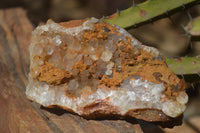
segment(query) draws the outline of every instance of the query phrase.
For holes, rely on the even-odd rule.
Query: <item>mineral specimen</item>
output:
[[[150,121],[166,121],[177,117],[183,113],[186,107],[185,105],[188,101],[188,97],[184,90],[185,86],[184,81],[178,78],[172,71],[168,69],[165,63],[164,57],[154,48],[143,45],[123,29],[119,27],[94,18],[70,21],[68,22],[58,23],[48,20],[47,25],[39,26],[32,32],[32,40],[30,46],[30,66],[29,81],[26,90],[26,94],[29,99],[38,103],[46,107],[54,107],[54,105],[86,117],[95,117],[111,115],[128,116]]]

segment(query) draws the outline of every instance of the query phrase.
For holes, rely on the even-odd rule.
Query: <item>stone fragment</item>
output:
[[[123,29],[117,26],[109,24],[95,18],[84,19],[61,23],[56,23],[51,20],[48,21],[46,25],[39,26],[32,32],[32,40],[30,46],[30,66],[29,81],[26,90],[26,94],[28,98],[44,106],[49,107],[55,105],[67,110],[86,117],[96,117],[109,115],[126,116],[134,117],[148,121],[168,121],[181,115],[185,110],[188,97],[184,90],[185,84],[183,80],[178,78],[172,71],[167,68],[164,58],[157,49],[143,45]]]

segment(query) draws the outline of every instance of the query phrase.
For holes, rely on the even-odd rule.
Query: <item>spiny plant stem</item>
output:
[[[199,38],[200,34],[200,16],[196,18],[195,17],[192,21],[191,20],[185,28],[186,32],[187,32],[192,36],[197,36]],[[199,40],[200,40],[200,39],[197,39]]]
[[[121,27],[126,28],[137,27],[137,26],[157,20],[163,17],[168,17],[172,14],[180,10],[181,7],[184,11],[187,8],[200,3],[200,1],[198,0],[148,0],[136,6],[131,7],[125,10],[116,13],[108,17],[104,18],[104,21],[117,25]],[[176,74],[185,75],[196,74],[200,73],[200,58],[196,57],[183,57],[178,59],[176,58],[168,58],[167,57],[166,62],[170,69],[174,71]]]
[[[149,23],[149,21],[154,21],[163,17],[167,17],[173,13],[177,10],[181,8],[185,10],[185,9],[194,5],[200,3],[200,1],[198,0],[148,0],[136,6],[128,8],[128,9],[119,12],[121,13],[116,13],[110,16],[105,18],[104,21],[117,25],[123,28],[129,28],[133,26],[136,26],[141,25],[145,23]]]
[[[200,57],[183,57],[181,58],[168,58],[167,57],[166,62],[169,68],[178,74],[182,75],[182,74],[186,75],[184,74],[193,74],[197,73],[196,74],[200,73]]]

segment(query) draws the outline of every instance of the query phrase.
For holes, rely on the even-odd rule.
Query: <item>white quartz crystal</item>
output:
[[[165,113],[171,117],[176,117],[176,116],[181,114],[185,109],[186,108],[185,104],[180,103],[177,101],[162,101],[162,97],[165,95],[161,92],[165,89],[164,88],[163,84],[156,84],[151,82],[143,81],[139,79],[137,80],[131,80],[129,81],[130,87],[126,88],[128,86],[126,83],[126,86],[123,85],[116,90],[113,90],[107,91],[106,88],[99,88],[96,93],[91,94],[86,100],[85,97],[80,97],[76,99],[71,99],[65,96],[65,93],[63,93],[63,89],[59,88],[55,90],[52,85],[48,86],[46,83],[40,84],[39,82],[35,82],[31,81],[33,83],[27,86],[26,95],[27,93],[28,97],[37,102],[45,106],[54,105],[60,105],[71,108],[72,109],[80,115],[84,112],[82,112],[77,110],[78,107],[93,103],[97,100],[101,99],[105,99],[109,97],[110,100],[112,105],[119,106],[121,107],[121,113],[124,114],[131,109],[152,108],[161,110]],[[69,85],[71,86],[73,85],[75,89],[78,86],[76,81],[71,81]],[[55,94],[59,93],[60,95],[58,96]],[[72,101],[70,102],[63,102],[65,101]],[[59,98],[62,97],[62,100]],[[141,104],[136,104],[139,103]]]
[[[101,58],[102,60],[107,62],[108,60],[109,62],[112,57],[112,53],[111,52],[106,50],[106,51],[103,52],[101,56]]]
[[[111,75],[112,73],[112,69],[114,65],[114,64],[115,63],[111,62],[107,65],[107,69],[105,73],[107,75]]]
[[[56,35],[53,39],[53,41],[54,45],[59,46],[62,42],[59,35]]]
[[[170,117],[176,117],[183,113],[186,107],[185,105],[188,100],[187,94],[183,91],[174,99],[163,100],[166,96],[164,92],[165,91],[165,87],[163,83],[157,84],[159,83],[150,82],[141,78],[134,78],[130,76],[123,80],[121,84],[116,87],[116,89],[109,89],[105,86],[99,84],[98,78],[102,75],[106,75],[112,77],[113,71],[114,69],[121,70],[122,61],[119,57],[119,54],[117,50],[117,44],[120,42],[126,41],[126,37],[131,37],[131,44],[136,54],[138,49],[142,49],[154,56],[160,56],[159,51],[155,48],[144,46],[137,40],[131,36],[128,32],[117,26],[113,26],[118,29],[122,36],[115,34],[110,34],[104,42],[98,40],[92,39],[85,43],[81,42],[82,32],[95,29],[95,23],[101,23],[97,18],[91,18],[84,22],[83,24],[76,27],[66,28],[50,20],[45,24],[47,25],[39,26],[32,32],[32,41],[30,45],[30,58],[31,62],[30,67],[34,69],[34,74],[29,74],[29,81],[26,90],[26,94],[28,98],[39,103],[44,106],[58,105],[72,110],[80,115],[84,115],[85,112],[79,108],[92,104],[101,100],[109,99],[110,106],[115,106],[119,108],[119,115],[125,115],[129,110],[144,109],[155,109],[160,110]],[[40,66],[44,64],[44,61],[39,58],[32,58],[37,55],[42,58],[44,58],[56,68],[68,71],[72,73],[72,75],[66,84],[58,86],[49,84],[45,82],[41,82],[33,77],[38,74]],[[86,93],[75,98],[67,97],[66,92],[63,87],[67,88],[67,91],[77,90],[77,95],[87,89],[90,94],[87,98]],[[95,62],[96,64],[95,73],[91,70],[93,72],[89,72],[85,69],[90,67]],[[80,67],[75,65],[80,62],[84,62],[84,65]],[[90,75],[92,75],[97,78],[91,78]]]

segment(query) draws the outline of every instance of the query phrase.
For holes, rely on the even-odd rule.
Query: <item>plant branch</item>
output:
[[[167,57],[166,62],[169,68],[170,69],[175,72],[175,73],[180,75],[191,74],[200,74],[200,57],[184,57],[180,58],[168,58]]]
[[[185,9],[200,3],[200,1],[198,0],[148,0],[138,5],[116,13],[110,16],[105,18],[104,21],[117,25],[123,28],[127,28],[136,27],[142,25],[146,23],[149,23],[164,17],[168,17],[174,13],[181,9],[185,10]]]

